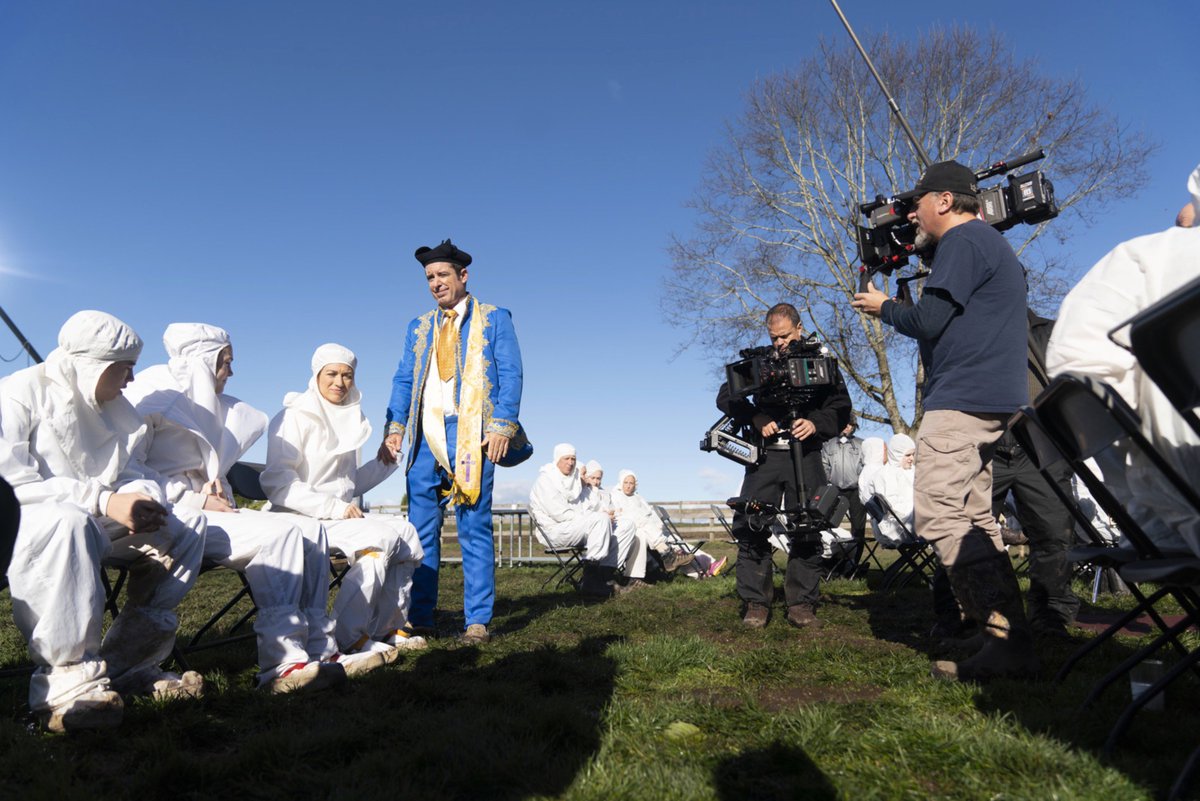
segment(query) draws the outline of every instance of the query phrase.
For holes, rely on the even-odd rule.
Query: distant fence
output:
[[[534,536],[531,519],[526,506],[514,504],[493,508],[493,527],[497,566],[508,567],[520,564],[555,563],[555,557],[547,554]],[[718,520],[712,506],[725,509],[722,501],[670,501],[651,503],[666,509],[674,522],[686,538],[708,540],[725,537],[725,530]],[[453,563],[462,562],[458,552],[456,520],[452,513],[445,513],[442,532],[442,562]],[[377,514],[403,514],[405,510],[401,505],[371,505],[370,512]]]

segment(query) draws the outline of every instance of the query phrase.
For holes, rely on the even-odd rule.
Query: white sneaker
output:
[[[380,653],[375,651],[362,651],[351,654],[335,654],[329,661],[341,666],[344,670],[346,676],[351,678],[364,675],[380,667],[384,666],[385,662],[384,656]]]
[[[119,693],[111,690],[97,690],[77,697],[58,707],[38,712],[39,721],[44,729],[50,732],[60,733],[88,729],[104,729],[117,727],[122,720],[124,703]]]
[[[185,671],[182,675],[164,672],[159,678],[153,681],[147,691],[155,700],[171,700],[181,698],[201,698],[204,690],[204,680],[201,674],[195,671]]]
[[[301,691],[306,692],[313,692],[331,687],[344,682],[347,675],[338,663],[324,663],[315,661],[307,663],[297,663],[283,668],[275,678],[260,683],[259,688],[275,694],[283,694]]]
[[[382,641],[393,648],[400,650],[418,650],[425,649],[428,644],[424,637],[414,634],[406,629],[401,628],[394,631],[382,639]]]

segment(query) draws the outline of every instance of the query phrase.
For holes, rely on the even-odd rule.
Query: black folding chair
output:
[[[727,543],[736,543],[733,533],[731,523],[726,517],[722,509],[717,505],[713,504],[709,506],[715,518],[725,530],[728,537]]]
[[[586,552],[586,542],[571,546],[556,546],[550,545],[544,535],[531,508],[529,514],[534,536],[547,554],[552,555],[557,562],[557,566],[553,573],[540,585],[543,590],[553,582],[555,589],[566,583],[578,592],[581,585],[581,579],[580,574],[583,568],[583,557]]]
[[[1200,649],[1190,652],[1178,637],[1200,619],[1200,598],[1186,565],[1181,569],[1180,558],[1186,563],[1195,559],[1191,551],[1177,554],[1163,552],[1105,484],[1084,462],[1088,458],[1118,454],[1125,465],[1125,450],[1155,472],[1196,515],[1200,517],[1200,496],[1186,479],[1178,474],[1142,432],[1141,420],[1113,388],[1091,378],[1068,373],[1058,376],[1037,398],[1033,407],[1045,430],[1065,453],[1096,501],[1114,519],[1138,556],[1120,570],[1126,581],[1163,583],[1185,613],[1181,622],[1165,627],[1156,616],[1152,616],[1162,633],[1107,674],[1084,700],[1083,707],[1090,705],[1106,688],[1168,643],[1180,653],[1181,661],[1164,678],[1134,700],[1113,729],[1104,748],[1111,750],[1138,710],[1155,697],[1176,676],[1200,662]]]
[[[666,540],[672,548],[694,555],[700,550],[707,540],[698,540],[691,544],[686,541],[665,508],[660,505],[654,505],[653,507],[663,524]]]
[[[886,591],[904,587],[915,577],[921,578],[929,587],[933,587],[933,576],[937,566],[936,556],[929,544],[915,535],[895,512],[883,496],[875,493],[863,506],[877,526],[884,521],[891,521],[901,533],[902,541],[895,544],[884,541],[877,541],[882,548],[897,551],[897,559],[885,570],[880,588]]]
[[[1063,491],[1057,481],[1051,480],[1050,470],[1066,460],[1066,455],[1045,430],[1034,409],[1028,405],[1016,413],[1009,423],[1010,429],[1032,462],[1046,477],[1049,485],[1072,516],[1088,543],[1075,545],[1068,552],[1067,559],[1073,563],[1091,565],[1095,570],[1095,580],[1099,580],[1102,571],[1108,569],[1117,570],[1138,558],[1138,552],[1132,548],[1121,548],[1114,542],[1109,542],[1095,527],[1090,516],[1074,496]],[[1127,587],[1137,602],[1135,606],[1097,636],[1092,638],[1074,653],[1060,669],[1054,679],[1058,682],[1063,681],[1075,665],[1142,615],[1149,615],[1159,630],[1164,631],[1169,628],[1155,608],[1155,604],[1170,594],[1169,588],[1161,588],[1147,597],[1137,585]],[[1182,651],[1184,646],[1176,643],[1176,648]]]

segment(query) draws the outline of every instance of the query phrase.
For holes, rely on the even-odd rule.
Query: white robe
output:
[[[901,454],[889,452],[889,462],[873,474],[868,487],[868,497],[875,494],[882,496],[889,504],[896,515],[911,533],[914,521],[914,506],[913,491],[915,471],[912,467],[904,468],[900,466]],[[876,526],[876,538],[882,543],[890,547],[912,541],[897,524],[894,518],[887,516]]]
[[[548,463],[541,468],[531,490],[529,508],[535,527],[535,533],[544,546],[553,548],[572,547],[586,543],[585,559],[607,566],[616,567],[625,563],[638,541],[635,527],[628,523],[617,526],[607,513],[592,508],[595,498],[589,499],[576,471],[565,477],[554,463]],[[630,574],[636,578],[644,577],[644,561],[641,576]]]
[[[337,642],[342,651],[358,651],[370,646],[371,641],[382,640],[407,624],[413,574],[424,556],[416,530],[404,517],[377,514],[348,520],[344,516],[353,499],[375,487],[398,468],[373,458],[360,466],[358,449],[370,433],[370,425],[362,418],[353,439],[348,440],[323,405],[314,385],[305,393],[290,393],[285,399],[285,408],[274,417],[269,426],[267,464],[260,481],[274,508],[324,520],[330,546],[341,550],[352,564],[333,603]],[[357,389],[353,389],[346,403],[356,405],[360,401]]]
[[[84,395],[64,383],[55,366],[63,354],[55,352],[45,363],[19,371],[0,383],[0,434],[10,447],[0,450],[0,473],[12,486],[22,506],[22,518],[8,574],[16,624],[27,640],[36,668],[30,684],[29,704],[35,711],[52,710],[107,686],[131,690],[159,671],[158,665],[171,654],[178,622],[174,609],[194,583],[201,564],[206,527],[202,516],[177,508],[159,531],[134,534],[104,514],[113,493],[142,493],[161,503],[167,500],[135,456],[143,431],[134,409],[122,396],[86,411],[77,407]],[[104,601],[99,569],[102,562],[142,567],[130,572],[127,604],[101,643]],[[77,450],[88,440],[101,446],[88,452]],[[157,562],[158,569],[143,569],[148,562]]]
[[[1098,262],[1065,298],[1047,350],[1047,368],[1052,377],[1064,372],[1082,373],[1112,385],[1141,416],[1144,432],[1183,477],[1195,483],[1200,477],[1200,440],[1140,368],[1133,354],[1110,341],[1108,332],[1186,283],[1200,276],[1200,228],[1174,228],[1122,243]],[[1200,522],[1194,510],[1170,488],[1157,481],[1157,471],[1139,457],[1121,453],[1102,466],[1106,483],[1160,547],[1187,547],[1200,555]],[[1127,329],[1117,335],[1127,345]]]

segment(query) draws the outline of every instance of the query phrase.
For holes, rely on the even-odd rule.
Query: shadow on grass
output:
[[[1113,682],[1090,708],[1080,708],[1085,698],[1100,679],[1149,641],[1158,631],[1139,637],[1120,637],[1106,642],[1078,662],[1062,683],[1053,681],[1058,670],[1093,637],[1095,633],[1073,628],[1069,638],[1043,637],[1036,642],[1042,666],[1038,680],[999,680],[977,687],[974,704],[981,712],[1009,716],[1029,731],[1049,736],[1102,759],[1101,749],[1109,733],[1130,700],[1130,682],[1126,675]],[[1167,689],[1165,712],[1141,711],[1108,760],[1113,767],[1159,795],[1164,794],[1192,749],[1200,742],[1200,721],[1193,713],[1200,705],[1200,682],[1189,672]],[[830,602],[846,608],[865,611],[872,634],[879,639],[901,644],[934,659],[957,658],[971,653],[932,639],[927,633],[934,621],[931,592],[922,586],[913,585],[895,592],[874,591],[863,596],[835,597]],[[1113,610],[1084,601],[1079,613],[1087,619],[1114,619],[1118,616]],[[1156,655],[1170,665],[1178,658],[1174,651],[1165,647]]]
[[[720,762],[714,770],[714,786],[721,801],[782,801],[786,799],[803,799],[814,801],[839,798],[836,788],[816,765],[801,749],[779,743],[773,743],[767,747],[743,752]]]
[[[222,692],[196,703],[137,704],[128,711],[119,736],[22,737],[10,728],[8,734],[15,751],[0,757],[0,766],[9,777],[21,776],[7,788],[22,797],[99,797],[210,798],[223,796],[280,799],[308,798],[519,799],[557,796],[567,791],[598,752],[603,738],[602,715],[613,694],[616,664],[606,653],[618,637],[594,637],[569,648],[543,647],[486,660],[486,653],[475,647],[435,649],[405,660],[404,670],[384,669],[347,684],[343,689],[306,696],[269,696],[251,691]],[[16,770],[22,765],[57,765],[58,770]]]

